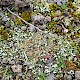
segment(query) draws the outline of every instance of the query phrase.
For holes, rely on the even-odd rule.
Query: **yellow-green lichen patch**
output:
[[[0,29],[0,33],[1,39],[6,40],[10,37],[9,36],[8,34],[4,29],[4,27],[1,27]]]

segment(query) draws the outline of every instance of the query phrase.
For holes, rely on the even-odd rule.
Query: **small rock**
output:
[[[76,57],[79,62],[80,60],[80,54],[76,54]]]
[[[22,65],[14,65],[12,66],[11,67],[13,72],[18,72],[16,73],[22,72]]]
[[[37,29],[33,26],[31,26],[28,28],[30,32],[37,32]]]
[[[47,78],[47,80],[54,80],[54,74],[52,72]]]
[[[9,20],[9,18],[3,17],[2,21],[4,21],[5,22]]]
[[[20,73],[16,74],[20,77],[22,76],[22,73]]]
[[[69,15],[69,12],[65,11],[63,14],[65,17]]]
[[[13,44],[14,47],[18,47],[18,44],[16,43]]]
[[[10,28],[10,26],[8,22],[6,22],[5,27],[6,28]]]
[[[37,27],[41,30],[45,30],[47,27],[45,24],[44,25],[40,25]]]
[[[71,75],[67,75],[67,80],[72,80],[72,79]]]
[[[46,16],[46,21],[49,22],[51,21],[51,17],[50,16]]]
[[[45,24],[46,22],[46,21],[45,17],[41,14],[37,15],[33,15],[32,17],[32,20],[33,24]]]
[[[61,15],[61,11],[59,10],[58,9],[55,13],[59,15]]]
[[[22,26],[21,29],[22,31],[26,31],[27,29],[27,27],[26,26]]]
[[[64,33],[68,33],[68,29],[64,29]]]
[[[80,79],[80,71],[75,71],[75,79]]]
[[[56,17],[55,16],[54,21],[58,21],[58,17]]]
[[[74,20],[74,17],[71,17],[70,20]]]
[[[8,58],[6,57],[4,57],[2,61],[2,63],[7,64],[8,62]]]

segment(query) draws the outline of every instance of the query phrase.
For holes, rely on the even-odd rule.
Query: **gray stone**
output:
[[[52,72],[47,78],[47,80],[54,80],[54,74]]]
[[[2,63],[3,63],[7,64],[8,62],[8,58],[6,57],[4,57],[2,61]]]
[[[67,75],[67,80],[72,80],[72,79],[71,75]]]
[[[80,79],[80,71],[75,71],[75,77],[76,79]]]
[[[31,32],[36,32],[38,30],[33,26],[31,26],[27,29]]]
[[[42,30],[45,30],[47,27],[45,24],[43,25],[38,25],[38,28]]]
[[[37,14],[39,15],[36,14],[34,15],[32,15],[32,20],[33,24],[42,24],[46,23],[46,19],[45,18],[42,14]]]
[[[51,17],[50,16],[46,16],[46,21],[49,22],[51,21]]]
[[[26,26],[22,26],[21,29],[23,31],[27,30],[27,27]]]

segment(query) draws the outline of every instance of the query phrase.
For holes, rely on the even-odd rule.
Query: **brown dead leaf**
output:
[[[80,54],[76,54],[77,61],[78,60],[80,60]]]
[[[76,66],[73,62],[69,61],[67,61],[66,64],[66,70],[68,71],[72,70],[76,70]]]

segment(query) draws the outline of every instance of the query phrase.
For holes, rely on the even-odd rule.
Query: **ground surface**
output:
[[[80,1],[78,0],[70,1],[72,0],[60,0],[48,1],[44,0],[40,2],[39,0],[33,0],[30,2],[27,0],[19,1],[17,0],[13,1],[5,0],[1,0],[0,3],[0,80],[80,80]],[[14,7],[13,5],[14,3]]]

